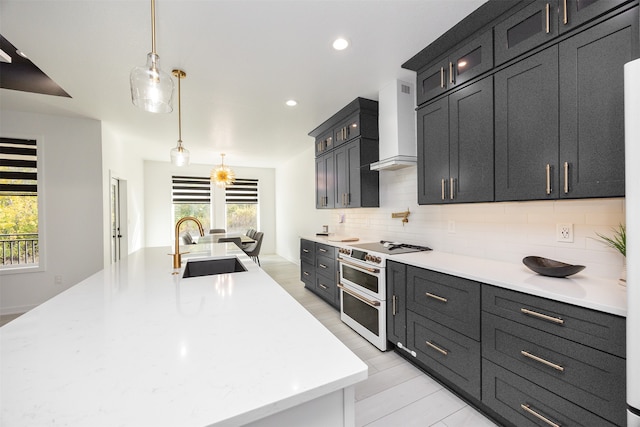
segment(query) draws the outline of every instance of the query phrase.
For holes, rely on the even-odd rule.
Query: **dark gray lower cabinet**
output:
[[[387,319],[388,340],[397,346],[399,353],[474,403],[501,424],[517,426],[626,426],[625,403],[625,344],[626,326],[624,318],[560,302],[392,261],[387,261],[388,314]]]
[[[301,274],[300,279],[305,285],[305,287],[324,299],[330,304],[336,308],[340,307],[339,290],[337,286],[338,280],[338,275],[337,248],[333,246],[304,239],[300,239],[300,248]]]
[[[482,390],[483,402],[495,412],[516,426],[521,427],[561,426],[566,427],[579,426],[612,427],[616,425],[597,416],[588,410],[572,403],[562,397],[547,390],[483,358],[482,375]]]

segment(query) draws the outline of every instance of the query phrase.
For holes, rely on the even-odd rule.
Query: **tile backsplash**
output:
[[[517,263],[529,255],[537,255],[569,263],[586,265],[584,273],[589,275],[617,278],[623,266],[624,258],[615,251],[603,245],[598,239],[596,233],[611,234],[612,229],[625,221],[625,198],[547,201],[509,202],[423,206],[417,205],[417,167],[409,167],[404,169],[380,172],[380,208],[370,208],[335,210],[330,216],[330,230],[339,234],[365,238],[378,238],[425,245],[440,251]],[[572,243],[558,242],[556,236],[557,223],[573,223],[574,239]],[[391,218],[392,213],[406,210],[410,210],[409,222],[404,226],[401,219]],[[343,214],[345,222],[339,223]]]

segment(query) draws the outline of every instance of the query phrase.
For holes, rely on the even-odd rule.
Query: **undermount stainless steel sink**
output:
[[[183,276],[181,277],[186,278],[213,275],[241,272],[247,271],[243,264],[235,257],[230,257],[228,258],[221,258],[202,260],[189,260],[186,264]]]

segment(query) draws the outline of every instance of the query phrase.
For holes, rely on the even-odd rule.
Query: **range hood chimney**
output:
[[[415,102],[414,85],[400,80],[394,80],[379,91],[379,155],[380,161],[370,164],[370,170],[393,170],[416,165],[417,160],[416,149]]]

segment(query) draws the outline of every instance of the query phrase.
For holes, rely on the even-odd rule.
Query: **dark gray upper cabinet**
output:
[[[334,158],[333,153],[329,153],[316,158],[316,208],[331,208],[335,207],[335,194],[334,167]]]
[[[561,0],[559,8],[559,30],[561,34],[574,28],[624,3],[628,2],[628,0]]]
[[[496,201],[557,198],[558,176],[557,166],[558,158],[558,46],[554,46],[515,64],[495,74],[495,197]]]
[[[379,160],[378,131],[378,102],[366,99],[358,98],[308,134],[316,138],[316,208],[338,208],[379,207],[379,172],[370,170],[369,165]]]
[[[494,196],[493,187],[494,168],[493,139],[493,77],[487,77],[434,102],[418,110],[418,204],[426,204],[492,201]]]
[[[558,32],[558,12],[555,1],[536,0],[527,6],[499,23],[495,27],[495,63],[499,65],[528,51],[557,36]]]
[[[624,196],[624,110],[623,65],[638,56],[638,8],[636,7],[587,29],[560,43],[512,65],[495,74],[496,132],[496,197],[497,201]]]
[[[559,159],[560,182],[559,197],[569,198],[625,196],[624,119],[624,80],[623,65],[639,55],[638,8],[634,8],[572,37],[559,44],[559,58],[560,136]]]
[[[418,106],[432,98],[458,86],[483,73],[490,70],[493,66],[493,32],[489,29],[471,42],[450,53],[448,56],[419,72],[417,77],[418,83],[417,100]]]

